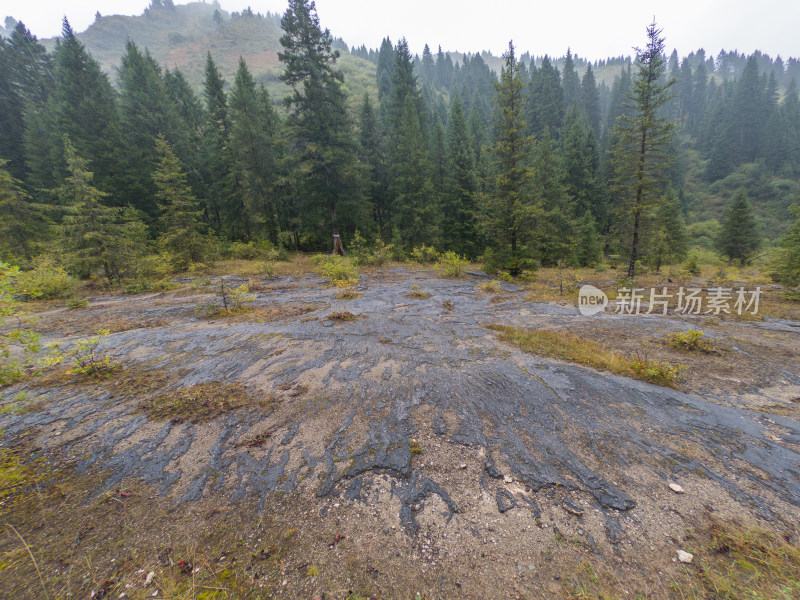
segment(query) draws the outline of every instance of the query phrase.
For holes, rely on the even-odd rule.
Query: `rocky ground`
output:
[[[4,461],[35,482],[32,488],[10,479],[0,495],[6,526],[0,536],[0,586],[20,598],[62,597],[275,598],[488,598],[620,597],[633,598],[704,597],[697,570],[708,532],[718,525],[767,530],[796,545],[800,510],[800,321],[767,317],[761,320],[602,314],[584,318],[570,302],[536,302],[525,289],[506,283],[497,294],[479,291],[476,278],[440,279],[430,273],[391,268],[362,275],[354,299],[336,299],[340,291],[313,275],[260,280],[248,311],[230,317],[202,319],[194,307],[214,301],[213,287],[143,295],[94,297],[86,310],[51,308],[38,313],[36,326],[49,342],[72,343],[102,328],[110,329],[97,348],[122,366],[109,377],[96,381],[55,372],[0,390],[6,409],[0,417]],[[627,352],[640,352],[689,367],[674,390],[524,353],[498,340],[488,324],[567,331]],[[702,327],[716,351],[700,355],[677,352],[663,344],[667,333]],[[678,549],[697,554],[692,565],[679,562]],[[346,311],[358,318],[348,320],[328,318]],[[202,405],[172,403],[189,397]]]

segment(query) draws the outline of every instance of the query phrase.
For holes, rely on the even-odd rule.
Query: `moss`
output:
[[[220,415],[241,407],[257,404],[258,400],[252,397],[242,385],[233,383],[224,383],[212,381],[169,392],[143,402],[140,408],[153,419],[168,419],[174,422],[192,421],[196,423],[211,420]]]

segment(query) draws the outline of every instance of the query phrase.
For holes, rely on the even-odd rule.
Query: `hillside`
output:
[[[115,84],[116,74],[127,39],[131,39],[142,49],[147,48],[163,68],[179,68],[198,92],[202,88],[206,52],[210,51],[227,84],[232,84],[240,55],[244,58],[257,81],[265,84],[274,99],[286,96],[286,87],[278,80],[281,69],[278,58],[281,32],[279,15],[269,15],[228,13],[212,4],[196,2],[169,8],[147,9],[141,16],[100,16],[79,38]],[[377,94],[375,83],[375,66],[367,60],[343,52],[338,66],[346,74],[346,85],[353,104],[359,102],[366,91],[374,98]],[[55,44],[55,39],[43,40],[43,44],[50,50]]]

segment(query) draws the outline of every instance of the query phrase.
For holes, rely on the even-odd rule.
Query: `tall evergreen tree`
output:
[[[575,69],[574,63],[570,49],[568,48],[561,77],[563,86],[565,108],[568,109],[575,105],[580,105],[581,99],[580,79]]]
[[[649,252],[651,265],[658,271],[662,265],[683,260],[686,256],[688,249],[688,240],[679,197],[673,187],[669,186],[655,211]]]
[[[540,136],[546,127],[552,132],[558,132],[561,128],[565,107],[564,92],[561,86],[561,79],[558,71],[552,64],[547,56],[545,56],[540,67],[532,71],[527,91],[527,100],[525,116],[528,127],[526,131],[528,135]]]
[[[359,144],[361,161],[366,166],[367,174],[367,197],[371,204],[373,217],[378,229],[379,235],[386,240],[390,235],[391,213],[391,203],[388,188],[388,166],[386,162],[386,152],[384,140],[369,96],[366,93],[361,107],[359,117]]]
[[[739,188],[735,193],[730,205],[724,215],[720,232],[716,242],[717,250],[731,261],[737,259],[744,265],[760,246],[761,242],[756,221],[745,188]]]
[[[347,110],[342,73],[334,68],[339,52],[331,49],[332,39],[329,30],[321,30],[314,1],[305,0],[291,0],[281,22],[284,33],[280,40],[283,50],[278,57],[285,67],[280,79],[293,89],[286,103],[289,110],[288,124],[290,129],[296,182],[306,200],[305,208],[311,222],[327,223],[336,236],[340,227],[352,232],[367,214],[360,188],[356,158],[357,150]]]
[[[40,209],[22,187],[20,182],[14,178],[6,168],[6,161],[0,158],[0,261],[15,264],[31,261],[34,255],[36,242],[44,238],[48,232],[49,224]]]
[[[517,276],[529,263],[533,251],[528,245],[538,209],[533,203],[530,191],[531,172],[529,163],[531,140],[527,134],[524,116],[525,106],[524,82],[521,77],[512,42],[504,56],[504,61],[499,82],[496,86],[496,97],[495,140],[493,149],[494,169],[494,180],[487,208],[487,228],[498,266]]]
[[[442,198],[442,244],[445,249],[454,251],[469,258],[474,258],[483,250],[478,228],[477,191],[477,179],[475,173],[475,164],[466,122],[462,109],[460,99],[457,95],[453,100],[447,124],[447,155],[448,165],[445,188]]]
[[[582,107],[588,122],[594,134],[595,138],[599,138],[601,134],[601,106],[595,78],[591,65],[589,64],[583,77],[581,84]]]
[[[99,190],[92,185],[93,173],[88,170],[88,161],[78,155],[69,138],[65,137],[63,143],[67,173],[63,185],[53,190],[61,200],[65,211],[62,240],[65,259],[73,272],[82,277],[90,276],[101,267],[108,283],[119,282],[134,271],[138,261],[145,252],[146,229],[144,225],[131,210],[106,205],[108,194]]]
[[[258,89],[244,60],[240,58],[238,70],[229,100],[229,113],[231,124],[231,149],[233,165],[243,210],[242,217],[245,221],[245,230],[251,233],[251,227],[257,227],[259,235],[266,236],[276,245],[279,241],[279,205],[275,188],[275,183],[278,177],[278,160],[275,141],[278,123],[266,90],[263,85]]]
[[[186,270],[192,262],[202,262],[209,255],[214,243],[205,233],[202,221],[202,211],[198,201],[193,197],[185,175],[182,171],[177,157],[163,137],[156,139],[156,150],[159,158],[158,165],[152,176],[157,190],[156,195],[161,213],[159,221],[161,232],[158,239],[159,248],[169,253],[173,267],[179,270]]]
[[[207,201],[208,218],[218,235],[227,229],[231,237],[236,238],[235,224],[231,221],[235,218],[235,205],[232,201],[234,196],[234,183],[230,165],[230,125],[228,116],[227,95],[224,90],[224,81],[209,51],[206,58],[204,86],[204,98],[206,107],[199,161],[201,194]]]
[[[666,62],[663,54],[664,40],[654,21],[647,29],[648,44],[644,49],[637,49],[636,71],[628,98],[631,115],[623,114],[615,127],[616,143],[614,150],[615,181],[613,186],[621,199],[618,207],[620,223],[628,239],[629,262],[627,276],[632,279],[635,275],[637,262],[640,258],[643,218],[657,196],[658,186],[664,177],[664,170],[671,162],[671,157],[666,154],[674,125],[661,115],[660,109],[670,98],[669,89],[674,80],[664,81]]]

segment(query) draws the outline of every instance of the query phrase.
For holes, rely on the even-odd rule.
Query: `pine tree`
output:
[[[661,31],[654,22],[647,27],[648,45],[643,49],[637,49],[636,73],[633,78],[631,91],[628,98],[631,115],[623,114],[615,127],[616,141],[613,160],[615,171],[614,189],[620,197],[619,218],[624,231],[629,238],[629,263],[627,275],[631,279],[635,276],[636,264],[640,257],[641,247],[642,220],[656,197],[658,184],[663,180],[665,168],[671,163],[671,157],[666,154],[674,126],[660,114],[660,109],[670,98],[669,89],[674,80],[664,81],[665,67],[666,62],[663,54],[664,40],[660,35]]]
[[[119,282],[135,270],[137,261],[145,252],[144,242],[146,238],[145,227],[130,210],[106,205],[105,199],[110,195],[92,186],[93,173],[88,170],[88,161],[78,155],[69,138],[65,137],[63,142],[67,175],[62,186],[53,190],[64,205],[64,211],[62,243],[66,261],[74,273],[82,277],[91,276],[101,266],[108,283]]]
[[[266,90],[263,86],[257,88],[244,60],[240,58],[239,66],[229,101],[229,112],[231,123],[231,148],[234,170],[243,208],[243,218],[247,220],[246,229],[250,229],[251,225],[257,227],[261,236],[266,235],[274,244],[278,244],[279,222],[279,205],[275,185],[278,175],[278,159],[275,141],[278,123]]]
[[[553,266],[564,260],[567,264],[573,264],[575,259],[576,239],[575,206],[574,199],[570,197],[564,184],[564,170],[561,158],[554,145],[547,127],[535,145],[533,153],[533,193],[537,206],[541,207],[542,213],[537,229],[537,237],[538,255],[543,265]]]
[[[488,212],[487,227],[498,265],[515,276],[530,265],[531,249],[527,247],[538,210],[532,201],[530,190],[531,173],[529,163],[531,140],[526,134],[524,84],[520,75],[513,44],[509,43],[508,52],[504,54],[504,62],[501,72],[500,80],[496,85],[496,111],[495,126],[496,135],[493,149],[494,167],[494,183],[487,207]]]
[[[120,91],[119,104],[120,124],[125,134],[121,141],[121,170],[115,177],[116,198],[123,204],[134,206],[154,219],[158,211],[155,199],[155,188],[150,174],[156,159],[155,141],[158,136],[162,135],[174,140],[175,124],[170,121],[170,113],[160,67],[148,52],[141,53],[133,41],[127,40],[119,71],[119,85]]]
[[[602,243],[598,233],[595,219],[590,210],[586,210],[578,224],[577,246],[575,255],[577,262],[580,267],[593,267],[598,263],[601,257],[602,249]]]
[[[202,212],[198,201],[193,197],[185,175],[182,171],[178,159],[167,142],[162,136],[156,140],[156,149],[159,159],[158,165],[152,176],[156,189],[156,195],[161,213],[159,224],[161,231],[158,241],[159,249],[168,252],[174,268],[182,271],[187,269],[191,263],[204,261],[213,245],[213,241],[204,232],[202,222]]]
[[[564,92],[561,86],[561,79],[558,71],[551,63],[549,58],[545,56],[540,67],[532,71],[527,91],[526,115],[528,127],[527,134],[539,137],[547,127],[551,132],[558,132],[562,124],[565,108]]]
[[[595,138],[599,138],[601,134],[601,108],[599,96],[594,75],[591,64],[589,64],[583,77],[581,84],[582,108],[586,116],[588,122],[594,134]]]
[[[286,102],[289,110],[288,125],[291,132],[291,148],[294,162],[294,177],[305,201],[306,223],[326,223],[337,236],[341,227],[353,233],[358,225],[366,217],[367,211],[360,188],[359,168],[356,161],[357,150],[349,118],[343,86],[344,77],[334,66],[340,52],[331,49],[332,39],[329,30],[321,30],[314,1],[290,0],[288,8],[280,22],[285,34],[279,39],[284,50],[278,55],[285,68],[280,79],[293,90]]]
[[[69,137],[77,154],[89,161],[95,175],[96,184],[102,189],[113,189],[112,176],[117,167],[119,142],[117,114],[113,91],[106,76],[76,36],[65,17],[61,38],[57,39],[53,57],[54,88],[46,109],[47,115],[43,116],[43,130],[47,132],[47,145],[50,149],[48,160],[38,163],[49,172],[35,174],[35,180],[43,187],[53,187],[63,180],[66,170],[63,140],[65,135]]]
[[[231,210],[231,201],[234,194],[234,184],[230,166],[230,126],[228,117],[227,96],[224,90],[224,81],[209,51],[205,65],[204,96],[206,109],[199,160],[201,197],[206,198],[208,218],[218,236],[227,228],[231,237],[235,239],[235,211]]]
[[[478,229],[477,190],[478,185],[475,173],[474,157],[471,149],[469,136],[459,97],[453,99],[447,124],[447,155],[448,165],[444,192],[442,198],[442,244],[445,249],[470,258],[476,258],[482,249],[482,245]]]
[[[360,157],[367,170],[367,197],[371,204],[373,217],[381,237],[387,240],[390,235],[391,211],[391,204],[388,189],[388,167],[386,163],[386,152],[383,140],[369,96],[366,93],[361,107],[359,117],[359,139]]]
[[[561,78],[563,86],[564,100],[565,108],[568,109],[574,105],[580,105],[581,95],[580,82],[579,77],[575,69],[570,48],[568,49]]]
[[[49,224],[42,213],[41,207],[33,203],[31,198],[22,187],[20,182],[13,177],[6,167],[7,161],[0,159],[0,261],[15,264],[31,261],[36,249],[36,242],[44,238],[48,232]]]
[[[786,235],[781,239],[779,248],[774,267],[776,279],[785,285],[800,288],[800,204],[794,204],[791,208],[795,216],[795,219]],[[799,288],[796,292],[800,292]]]
[[[669,185],[655,212],[652,225],[650,259],[651,263],[658,272],[662,265],[681,261],[686,257],[688,250],[688,239],[685,224],[681,210],[680,200],[676,191]]]
[[[743,264],[749,261],[752,256],[760,246],[761,242],[756,221],[745,188],[739,188],[735,193],[730,205],[727,210],[722,221],[722,227],[716,242],[717,250],[731,261],[737,259]]]

